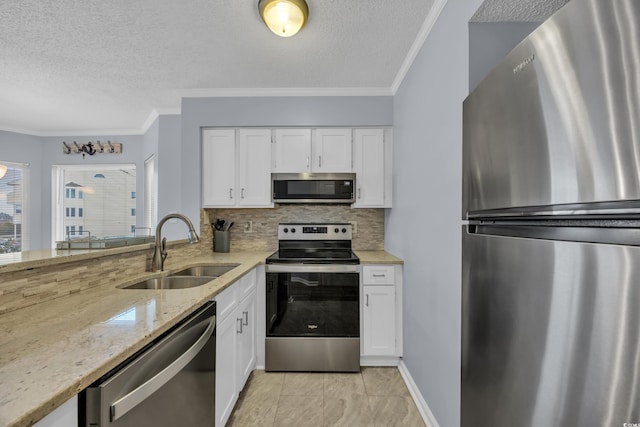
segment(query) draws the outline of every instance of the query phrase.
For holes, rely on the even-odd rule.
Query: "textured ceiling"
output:
[[[547,19],[555,12],[570,0],[485,0],[474,16],[472,17],[471,22],[541,22]]]
[[[240,90],[284,88],[329,88],[338,94],[340,90],[383,91],[389,92],[435,0],[308,0],[310,16],[307,26],[294,38],[281,38],[274,35],[264,26],[257,13],[257,0],[191,0],[182,2],[171,0],[1,0],[0,8],[0,130],[23,130],[36,134],[70,134],[97,131],[139,131],[154,110],[161,113],[179,111],[181,96],[226,90],[231,94]]]

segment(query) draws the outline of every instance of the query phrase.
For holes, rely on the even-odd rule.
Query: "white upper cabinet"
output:
[[[337,128],[339,129],[314,129],[312,137],[312,172],[341,173],[352,172],[352,129]]]
[[[202,162],[202,172],[203,182],[202,186],[204,207],[272,207],[271,194],[270,166],[271,162],[271,129],[241,129],[237,131],[232,129],[205,129],[203,133]]]
[[[276,129],[275,134],[273,154],[273,172],[284,173],[311,172],[311,129]]]
[[[275,129],[273,172],[282,173],[306,173],[310,172],[327,173],[347,173],[352,172],[352,130],[343,128],[331,129],[326,128],[318,129],[279,129]]]
[[[390,138],[385,138],[385,129],[354,129],[354,171],[356,175],[356,199],[354,207],[368,208],[373,207],[391,207],[391,155]]]
[[[272,206],[271,197],[271,130],[267,129],[240,129],[239,134],[239,173],[238,177],[239,195],[238,205],[244,207],[257,207]]]
[[[231,206],[235,206],[236,202],[235,186],[236,176],[236,153],[235,130],[231,129],[208,129],[203,131],[202,150],[202,172],[203,182],[202,186],[203,196],[203,206],[208,207]]]

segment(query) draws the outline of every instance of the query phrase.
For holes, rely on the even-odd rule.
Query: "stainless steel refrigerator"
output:
[[[572,0],[524,40],[499,64],[464,102],[461,427],[542,426],[622,426],[640,423],[640,0]]]

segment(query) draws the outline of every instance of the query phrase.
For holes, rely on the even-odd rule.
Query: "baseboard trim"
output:
[[[440,427],[439,424],[422,395],[414,381],[403,360],[400,360],[398,367],[401,375],[404,380],[415,403],[427,427]]]
[[[395,356],[360,356],[360,366],[393,366],[395,367],[399,365],[399,357]]]

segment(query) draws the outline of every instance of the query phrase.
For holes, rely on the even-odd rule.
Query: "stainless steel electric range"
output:
[[[347,223],[303,224],[298,222],[278,225],[278,251],[266,259],[266,324],[265,369],[269,371],[287,371],[356,372],[360,370],[359,258],[352,252],[352,225]]]

